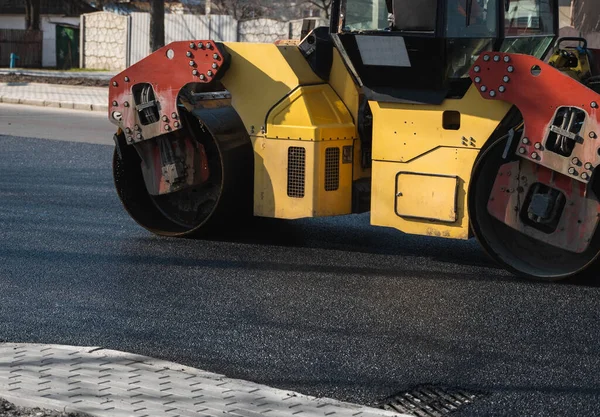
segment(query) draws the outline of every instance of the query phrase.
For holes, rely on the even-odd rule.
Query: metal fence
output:
[[[16,66],[21,67],[42,67],[42,53],[43,31],[11,29],[0,29],[0,67],[8,67],[10,64],[10,57],[13,52],[19,57],[16,62]]]

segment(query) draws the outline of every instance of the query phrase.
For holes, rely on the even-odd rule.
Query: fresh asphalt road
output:
[[[25,126],[16,133],[6,125],[8,110],[0,107],[0,337],[4,341],[100,346],[158,357],[223,374],[309,394],[373,405],[387,396],[421,384],[435,384],[483,391],[490,394],[453,415],[460,416],[600,415],[600,288],[589,283],[547,284],[520,281],[488,261],[476,243],[407,236],[392,230],[369,227],[367,215],[289,222],[260,220],[249,230],[219,241],[183,240],[156,237],[137,226],[125,213],[114,191],[111,176],[112,146],[30,138],[52,131],[45,127],[48,110],[21,107],[12,122]],[[90,142],[100,141],[112,132],[88,113],[61,110],[62,125],[83,131]]]

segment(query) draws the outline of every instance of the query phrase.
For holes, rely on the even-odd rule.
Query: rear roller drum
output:
[[[513,146],[508,150],[506,159],[502,158],[507,144],[507,140],[499,140],[483,151],[475,165],[470,186],[468,204],[471,224],[474,234],[487,252],[497,261],[505,267],[519,276],[532,279],[548,281],[555,281],[579,276],[589,271],[599,256],[600,250],[600,234],[597,230],[585,252],[578,253],[559,248],[529,236],[509,226],[490,214],[488,204],[496,178],[502,165],[518,160]],[[526,164],[534,162],[521,162]]]
[[[113,155],[113,173],[116,190],[126,210],[135,221],[148,230],[158,235],[184,237],[201,235],[230,228],[249,215],[252,209],[253,157],[251,142],[239,117],[231,107],[199,111],[190,114],[182,114],[182,122],[187,124],[194,140],[198,141],[203,146],[206,156],[209,175],[207,180],[201,184],[163,195],[150,195],[147,190],[141,167],[141,159],[134,146],[125,145],[124,137],[118,138],[119,144]]]

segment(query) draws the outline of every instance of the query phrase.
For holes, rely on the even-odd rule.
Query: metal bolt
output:
[[[136,124],[134,127],[135,130],[138,131],[140,130],[140,126]]]
[[[187,51],[186,54],[187,57],[192,57],[192,53],[189,51]]]
[[[535,152],[534,151],[531,155],[532,158],[534,159],[538,159],[538,154]]]
[[[174,123],[174,127],[177,128],[181,127],[180,126],[180,123],[176,121]]]
[[[212,66],[213,69],[217,69],[217,67],[218,67],[216,63],[213,63]]]
[[[162,118],[163,122],[167,122],[168,121],[168,117],[165,115],[164,114]]]
[[[496,55],[495,57],[494,55],[494,60],[495,62],[499,62],[500,60],[500,56]]]
[[[131,134],[132,132],[132,131],[128,126],[125,130],[127,134]]]
[[[534,147],[536,148],[534,149],[540,150],[542,147],[541,143],[537,142],[538,143],[535,143]]]
[[[576,157],[575,156],[572,160],[572,162],[574,165],[578,165],[580,164],[580,160]]]
[[[209,49],[212,49],[213,47],[211,43],[207,43],[206,47]]]
[[[142,137],[141,133],[138,133],[136,136],[137,139],[142,139]]]
[[[479,66],[475,66],[474,69],[475,72],[478,73],[480,72],[480,68]]]
[[[525,137],[525,138],[522,139],[522,143],[527,145],[528,143],[529,145],[529,139]]]
[[[593,168],[593,165],[592,164],[588,162],[588,163],[585,164],[585,169],[590,170],[594,169]]]
[[[177,113],[173,112],[171,116],[173,119],[177,119],[178,116]]]
[[[204,74],[200,74],[199,77],[202,81],[203,80],[206,78]]]
[[[195,48],[195,45],[192,41],[189,45],[190,48],[193,49]]]
[[[167,132],[168,131],[171,129],[169,125],[168,124],[164,126],[164,128]]]
[[[204,44],[201,42],[198,43],[198,48],[202,49],[204,48]]]
[[[475,81],[476,83],[480,83],[481,81],[481,79],[478,75],[476,78],[475,76]]]
[[[118,105],[117,101],[113,101],[112,104],[113,106],[117,106]]]
[[[595,132],[590,132],[589,135],[590,138],[595,139],[597,138],[597,136]]]
[[[589,175],[588,174],[584,172],[584,173],[581,174],[581,178],[584,180],[588,180],[589,179]]]
[[[500,86],[499,88],[499,92],[502,93],[503,93],[507,90],[506,89],[504,86]]]
[[[127,142],[132,142],[133,141],[133,137],[129,136],[127,136]]]
[[[484,61],[489,61],[490,59],[489,55],[484,55]]]
[[[510,62],[510,57],[507,55],[508,56],[504,56],[504,62],[506,62],[506,63]]]
[[[495,97],[496,96],[496,92],[493,90],[492,89],[489,93],[489,94],[491,97]]]
[[[568,170],[568,173],[572,175],[576,174],[575,173],[575,169],[572,167],[571,166]]]
[[[129,82],[130,81],[129,77],[125,76],[124,79],[125,82]]]
[[[526,152],[525,148],[519,148],[519,153],[521,154],[525,154]]]
[[[591,103],[591,107],[593,108],[597,108],[598,106],[598,105],[595,101]]]
[[[213,74],[213,72],[209,70],[208,72],[207,70],[207,74],[210,78]]]
[[[215,60],[220,58],[219,57],[219,56],[216,52],[214,55],[213,53],[213,57]]]
[[[507,69],[509,73],[510,73],[514,72],[514,68],[512,65],[507,68]]]
[[[485,92],[487,89],[487,87],[485,86],[481,86],[480,90],[483,92]]]
[[[198,72],[195,68],[192,72],[192,73],[194,76],[198,75]]]
[[[118,84],[115,80],[114,82],[113,80],[112,85],[116,87]]]
[[[194,66],[195,64],[196,63],[192,60],[193,61],[189,61],[189,65],[191,66]]]
[[[510,77],[506,75],[506,76],[503,77],[503,81],[506,83],[508,83],[510,81]]]
[[[129,107],[129,104],[126,100],[124,103],[124,107]]]

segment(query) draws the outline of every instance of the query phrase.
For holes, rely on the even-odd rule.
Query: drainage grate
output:
[[[470,404],[476,399],[483,397],[485,393],[477,392],[467,392],[466,390],[449,388],[430,385],[421,385],[409,391],[401,393],[387,399],[380,408],[391,411],[422,417],[440,417],[445,416],[465,406]]]

